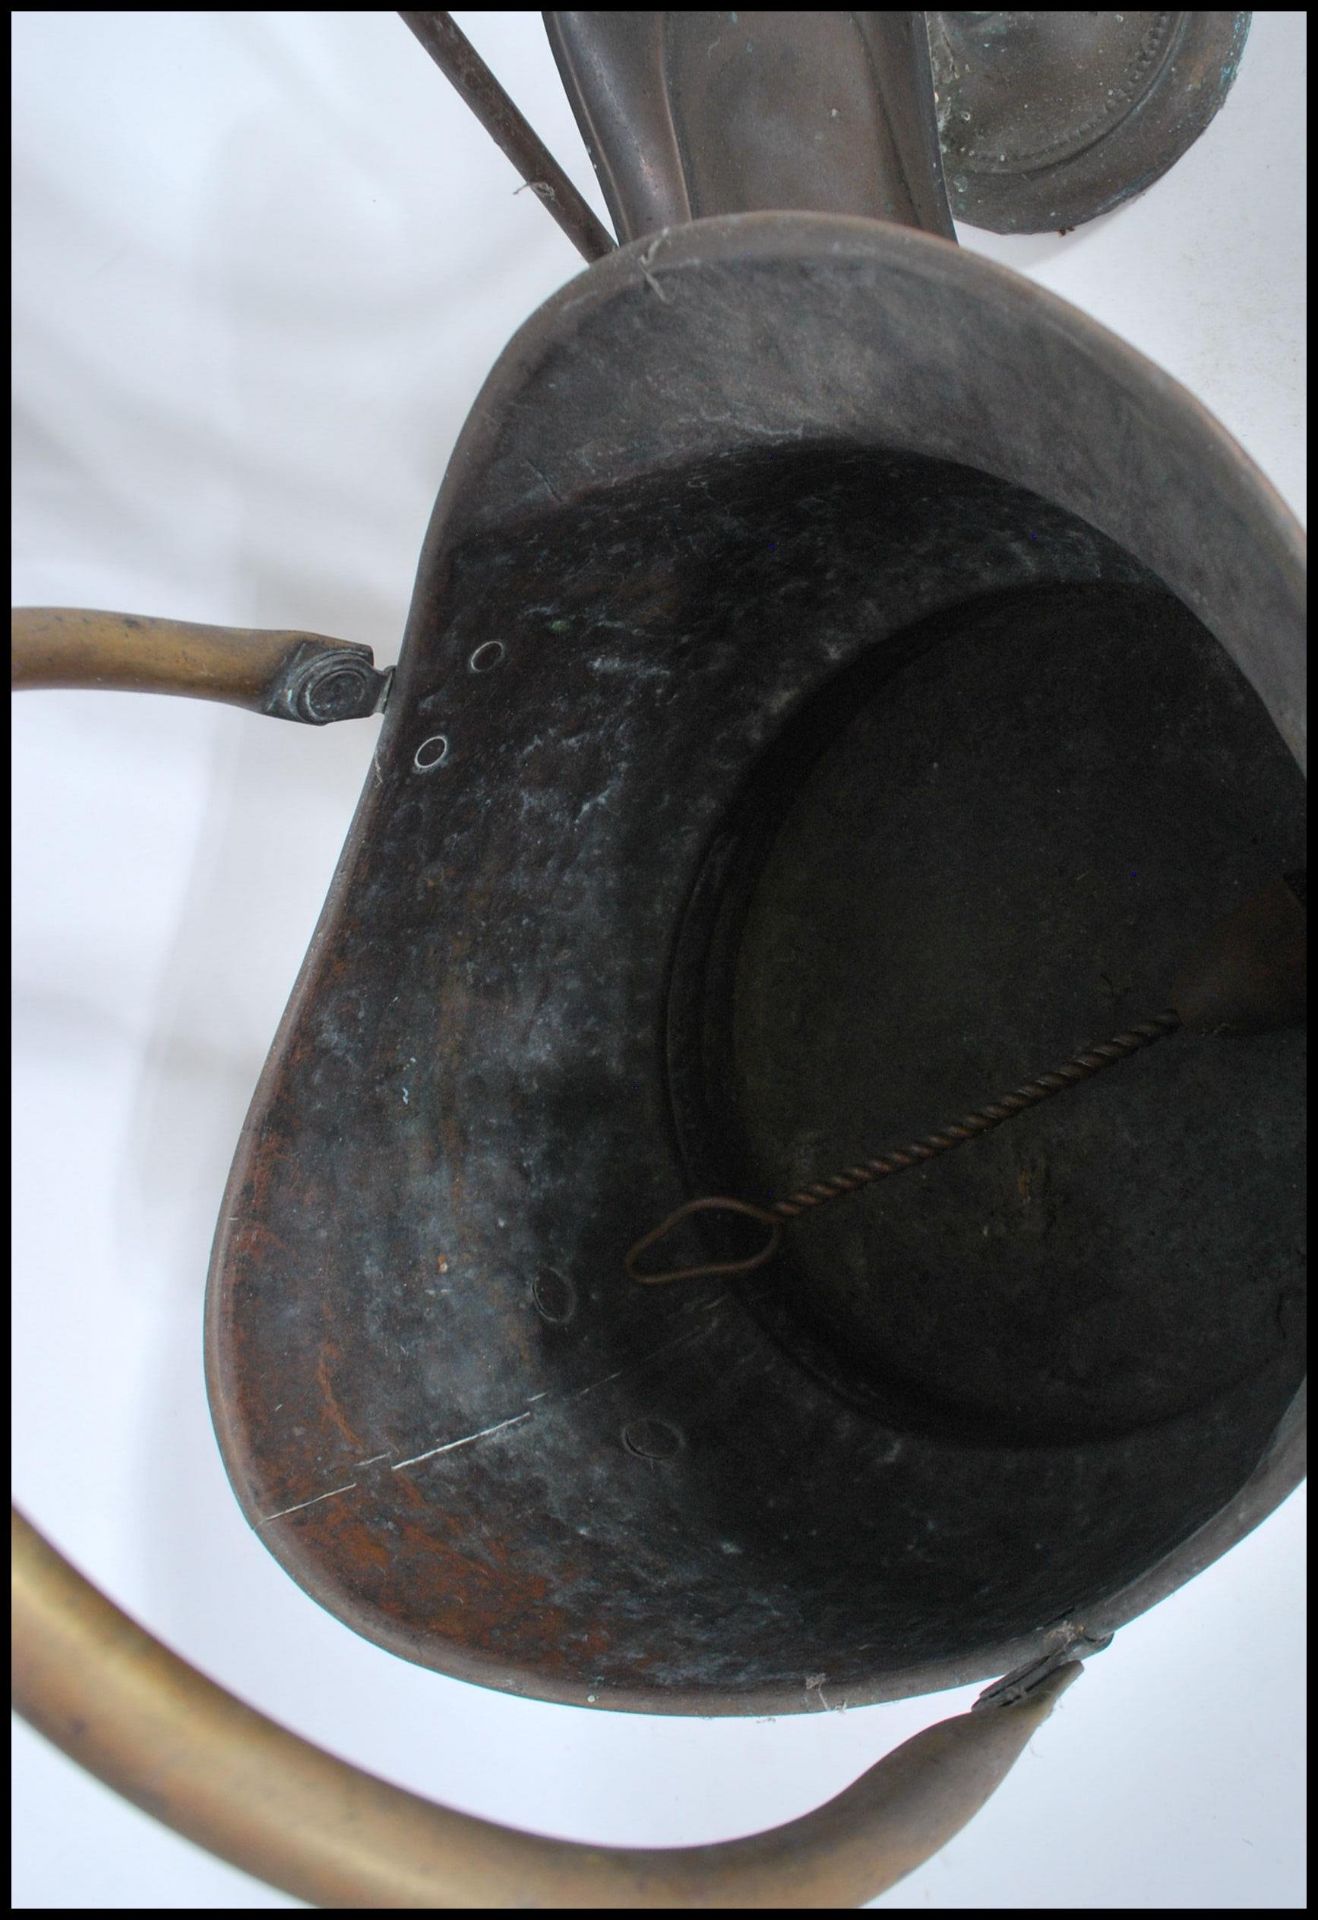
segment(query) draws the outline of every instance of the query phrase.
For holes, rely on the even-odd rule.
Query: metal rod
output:
[[[399,14],[486,130],[589,263],[616,249],[617,244],[447,12],[424,11]]]

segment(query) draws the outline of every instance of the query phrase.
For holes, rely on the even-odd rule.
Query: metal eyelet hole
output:
[[[449,745],[448,738],[440,733],[424,740],[415,752],[413,764],[417,771],[428,772],[443,764],[448,755]]]
[[[550,1268],[543,1268],[533,1282],[531,1290],[533,1304],[543,1319],[552,1325],[565,1325],[573,1316],[576,1306],[576,1290],[570,1279]]]
[[[665,1461],[671,1459],[682,1449],[683,1439],[678,1429],[665,1421],[647,1417],[629,1423],[622,1431],[622,1441],[627,1450],[640,1458],[653,1461]]]
[[[493,670],[502,662],[506,654],[506,648],[502,642],[492,639],[475,648],[469,659],[469,668],[473,673],[482,674]]]

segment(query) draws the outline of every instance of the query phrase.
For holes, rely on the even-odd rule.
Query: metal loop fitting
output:
[[[649,1285],[702,1277],[745,1275],[759,1268],[775,1255],[780,1248],[785,1220],[768,1209],[731,1197],[704,1197],[686,1203],[633,1245],[625,1257],[625,1270],[632,1280]],[[756,1220],[769,1229],[767,1242],[761,1250],[744,1259],[728,1262],[707,1262],[685,1267],[654,1272],[640,1272],[636,1263],[643,1254],[686,1220],[697,1213],[718,1211],[737,1214]]]

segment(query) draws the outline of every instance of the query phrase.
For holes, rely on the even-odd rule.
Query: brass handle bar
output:
[[[541,1838],[437,1806],[336,1759],[248,1707],[181,1660],[107,1600],[15,1512],[13,1621],[15,1707],[78,1763],[153,1816],[241,1868],[316,1906],[353,1908],[843,1908],[860,1906],[918,1866],[957,1832],[996,1788],[1079,1666],[1063,1666],[1020,1702],[946,1720],[909,1740],[825,1806],[770,1832],[719,1844],[672,1850],[608,1848]]]
[[[375,669],[370,647],[297,631],[235,629],[86,609],[14,608],[11,619],[12,684],[15,689],[74,688],[180,695],[222,702],[254,712],[315,725],[369,715],[383,707],[392,671]]]

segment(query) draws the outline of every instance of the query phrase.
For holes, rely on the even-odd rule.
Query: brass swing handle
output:
[[[336,1759],[247,1706],[170,1651],[85,1580],[15,1509],[13,1516],[13,1696],[16,1709],[71,1758],[152,1816],[244,1870],[307,1902],[329,1908],[841,1908],[862,1906],[928,1859],[967,1822],[994,1791],[1080,1666],[1045,1667],[1030,1691],[943,1721],[903,1744],[825,1806],[769,1832],[713,1845],[664,1850],[608,1848],[539,1837],[440,1807]],[[113,615],[16,613],[13,685],[141,688],[227,699],[266,712],[276,677],[307,636],[237,634]],[[174,636],[157,657],[150,642],[158,632]]]
[[[234,629],[85,609],[23,608],[12,612],[12,684],[15,689],[75,688],[180,695],[221,702],[258,713],[314,725],[373,714],[384,705],[393,671],[375,669],[370,647],[299,632]]]
[[[720,1844],[673,1850],[607,1848],[540,1838],[431,1804],[329,1755],[246,1706],[173,1654],[97,1591],[15,1512],[13,1614],[15,1707],[68,1755],[145,1811],[236,1866],[310,1903],[329,1908],[857,1908],[924,1862],[960,1829],[992,1793],[1080,1666],[1064,1665],[1019,1702],[945,1720],[908,1741],[826,1805],[773,1831]]]

